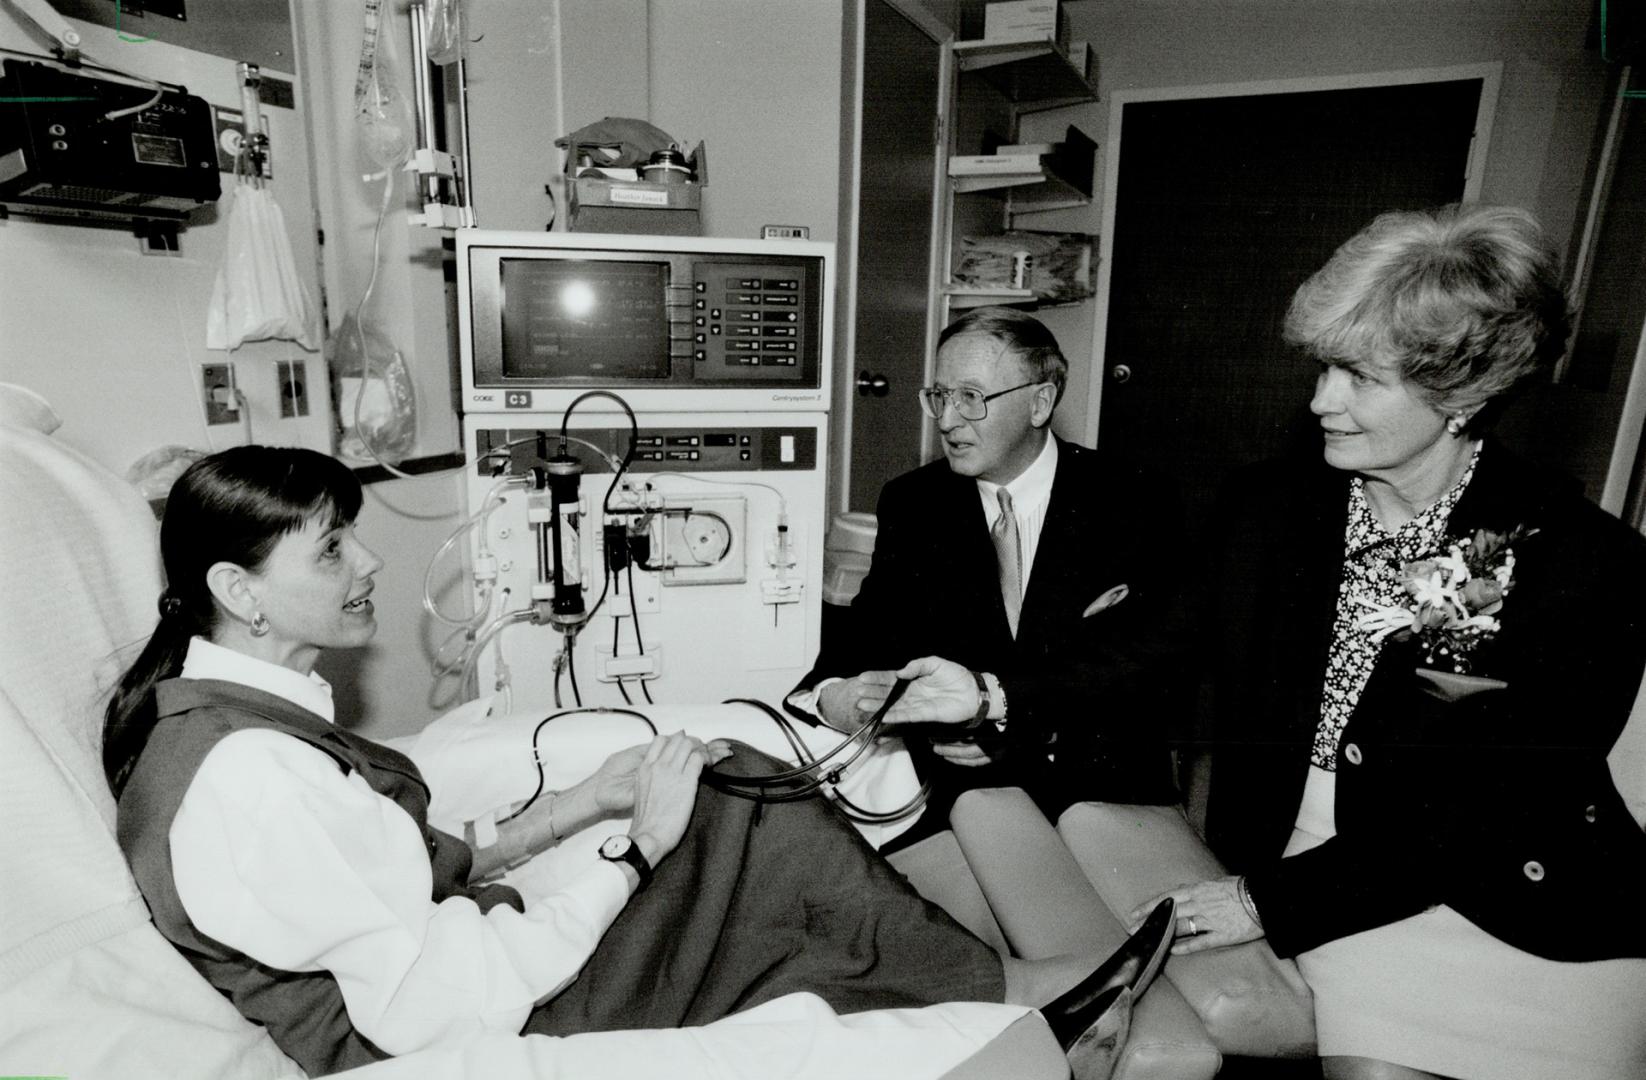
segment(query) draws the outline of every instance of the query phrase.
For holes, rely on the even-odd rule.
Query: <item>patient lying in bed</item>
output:
[[[102,761],[119,806],[119,839],[159,930],[214,985],[312,1075],[332,1072],[499,1032],[551,1035],[705,1024],[805,992],[843,1013],[961,1001],[1049,1005],[1054,1025],[1102,1016],[1081,977],[1114,978],[1081,957],[1009,965],[893,872],[822,798],[762,806],[697,784],[711,761],[759,774],[780,766],[752,750],[671,733],[611,755],[586,779],[506,820],[495,844],[481,852],[428,824],[429,790],[410,759],[334,725],[329,688],[311,672],[322,648],[363,645],[376,629],[369,597],[381,562],[352,531],[362,494],[352,474],[333,459],[306,451],[243,446],[199,461],[173,487],[160,535],[168,586],[160,601],[160,623],[109,703]],[[473,881],[554,845],[566,832],[618,816],[630,819],[569,882],[528,905],[513,889]],[[989,1036],[1022,1014],[1021,1008],[968,1014]]]

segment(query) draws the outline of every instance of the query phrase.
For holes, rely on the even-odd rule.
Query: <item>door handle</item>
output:
[[[1132,369],[1127,364],[1115,364],[1110,371],[1110,376],[1112,380],[1118,384],[1124,384],[1132,377]]]
[[[864,371],[859,373],[856,382],[857,391],[862,396],[869,396],[886,397],[889,392],[889,380],[881,374]]]

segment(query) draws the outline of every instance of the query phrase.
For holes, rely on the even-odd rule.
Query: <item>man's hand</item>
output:
[[[974,741],[934,742],[931,746],[935,754],[951,764],[969,767],[975,767],[991,764],[994,758]]]
[[[817,699],[818,709],[824,720],[830,727],[843,731],[856,731],[880,708],[898,677],[890,671],[866,671],[855,677],[831,683],[819,692]]]
[[[961,724],[968,723],[977,715],[981,698],[977,683],[970,670],[956,663],[937,657],[925,657],[911,662],[895,673],[895,677],[912,680],[904,695],[887,713],[885,721],[888,725],[922,723]]]

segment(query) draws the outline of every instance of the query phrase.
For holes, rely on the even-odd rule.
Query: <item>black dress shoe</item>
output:
[[[1115,995],[1108,992],[1129,989],[1132,999],[1140,998],[1159,971],[1167,955],[1175,931],[1175,901],[1168,897],[1155,907],[1136,932],[1080,983],[1040,1010],[1064,1050],[1068,1051],[1114,1003]]]
[[[1073,1080],[1111,1080],[1129,1036],[1133,999],[1132,991],[1124,986],[1112,986],[1094,999],[1089,1026],[1064,1050]]]

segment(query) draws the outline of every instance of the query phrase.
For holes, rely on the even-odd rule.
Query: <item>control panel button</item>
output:
[[[694,301],[694,308],[697,310],[704,310],[706,307],[706,300],[702,298],[699,298]]]
[[[676,461],[694,461],[699,460],[700,452],[695,450],[670,450],[665,452],[667,460]]]
[[[698,344],[702,344],[706,342],[706,335],[702,333],[696,333],[694,336],[694,342]]]
[[[763,294],[763,302],[768,305],[787,305],[792,306],[797,305],[799,299],[795,296],[785,295]]]
[[[762,299],[762,295],[758,293],[739,292],[731,295],[729,298],[731,302],[746,304],[759,304]]]
[[[749,461],[751,458],[751,451],[744,449],[746,450],[740,450],[739,455],[739,459],[743,461]]]
[[[780,435],[779,446],[779,460],[784,463],[793,463],[796,459],[795,436],[788,434]]]
[[[695,435],[687,436],[668,436],[666,441],[668,446],[679,446],[694,447],[699,445],[699,437]]]
[[[747,435],[741,435],[739,438],[739,445],[747,447],[751,445],[751,436]]]
[[[709,331],[711,336],[720,336],[722,332],[722,327],[717,323],[710,326]]]
[[[706,358],[706,351],[699,349],[694,352],[694,360],[699,361],[704,361]]]
[[[736,311],[732,313],[732,320],[740,322],[762,322],[762,312],[758,311]],[[781,313],[777,313],[777,317],[781,317]]]
[[[762,287],[769,290],[776,289],[782,289],[793,290],[798,289],[798,280],[792,279],[764,279],[762,282]]]
[[[699,293],[705,293],[707,287],[706,282],[700,281],[694,283],[694,290]]]

